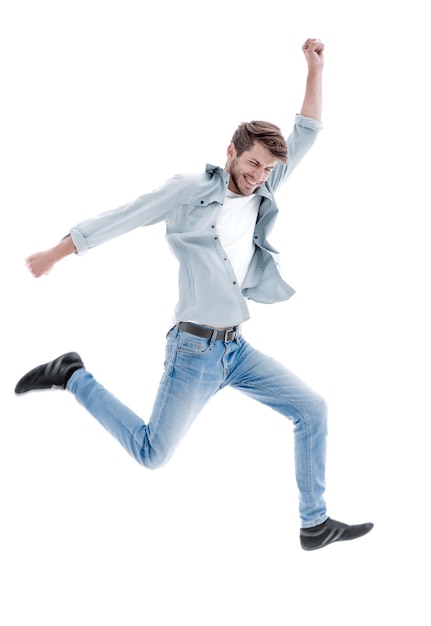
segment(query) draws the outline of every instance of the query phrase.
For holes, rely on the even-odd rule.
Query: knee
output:
[[[158,469],[164,466],[169,460],[171,455],[161,451],[157,451],[151,448],[148,450],[142,451],[139,461],[141,465],[147,469],[154,470]]]
[[[326,400],[320,396],[316,396],[315,401],[313,405],[313,410],[311,414],[312,421],[314,425],[315,429],[325,433],[327,432],[327,422],[328,408]]]
[[[326,421],[328,412],[328,409],[327,402],[323,397],[319,396],[316,402],[316,410],[317,414],[321,419]]]
[[[295,426],[298,431],[304,428],[310,432],[324,434],[327,432],[327,418],[328,410],[326,400],[321,396],[317,394],[314,394],[309,397],[307,403],[297,410],[297,412],[293,419]]]

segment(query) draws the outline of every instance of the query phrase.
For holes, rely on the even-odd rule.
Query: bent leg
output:
[[[325,487],[326,439],[327,431],[327,409],[325,400],[285,367],[272,358],[255,349],[246,342],[242,340],[236,363],[231,372],[228,384],[287,417],[291,420],[294,426],[295,465],[296,479],[300,496],[299,508],[302,527],[310,527],[323,522],[327,517],[324,495]]]
[[[217,351],[212,349],[212,342],[203,340],[195,344],[191,341],[186,341],[183,333],[169,333],[167,343],[165,367],[148,424],[107,390],[85,369],[80,369],[75,372],[67,383],[67,389],[73,393],[76,398],[103,427],[114,436],[130,455],[141,464],[152,469],[159,467],[167,462],[205,404],[220,387],[220,383],[217,364]]]

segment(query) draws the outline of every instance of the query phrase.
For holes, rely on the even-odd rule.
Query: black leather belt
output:
[[[212,338],[214,331],[216,330],[216,340],[222,340],[226,342],[229,342],[235,339],[239,336],[239,326],[237,326],[226,329],[217,330],[209,327],[204,327],[188,322],[180,322],[178,328],[190,334],[203,338],[208,339]]]

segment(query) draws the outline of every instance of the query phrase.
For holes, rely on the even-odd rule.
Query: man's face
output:
[[[226,164],[225,169],[230,175],[230,179],[228,187],[231,192],[243,195],[249,195],[253,193],[257,187],[266,181],[277,163],[277,162],[268,150],[259,142],[255,142],[251,149],[238,156],[233,143],[229,145],[227,152],[228,159]]]

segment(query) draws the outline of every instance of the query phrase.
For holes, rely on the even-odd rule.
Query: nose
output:
[[[256,171],[256,180],[260,183],[262,183],[266,181],[269,175],[269,173],[263,166]]]

